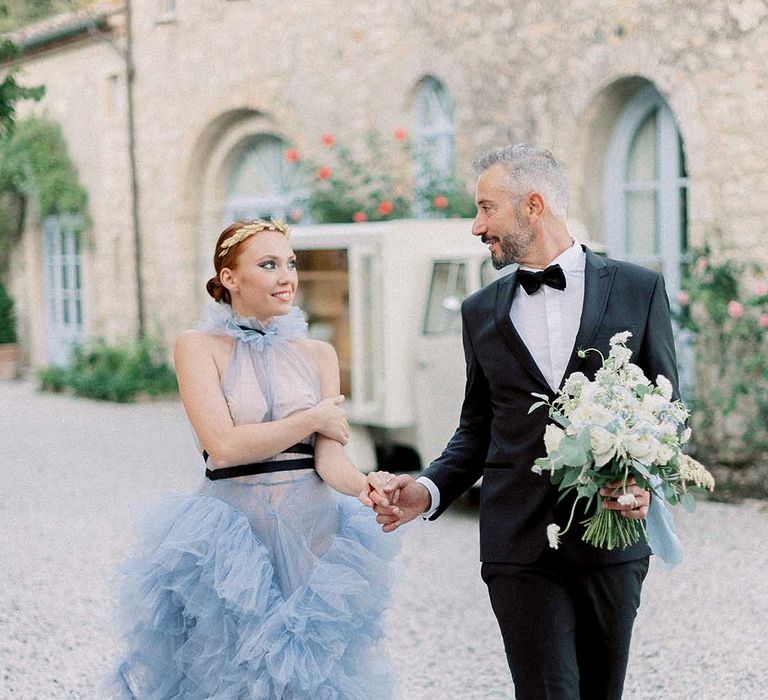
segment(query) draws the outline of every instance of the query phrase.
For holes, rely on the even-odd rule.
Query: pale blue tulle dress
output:
[[[394,697],[393,672],[383,646],[382,615],[386,608],[398,538],[382,533],[371,512],[352,497],[340,495],[325,484],[312,468],[205,481],[194,495],[166,497],[144,521],[137,554],[122,567],[119,616],[125,633],[123,659],[106,686],[105,697],[150,700],[235,700],[254,699],[297,700],[388,699]],[[235,337],[231,360],[220,381],[235,425],[275,420],[316,404],[320,397],[318,373],[297,342],[306,336],[306,325],[297,309],[265,326],[252,319],[235,319],[227,305],[213,305],[198,330]],[[275,455],[270,461],[300,458],[302,454]]]

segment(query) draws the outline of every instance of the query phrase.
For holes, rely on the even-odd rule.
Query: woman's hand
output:
[[[381,471],[369,473],[366,477],[365,486],[359,496],[359,500],[370,509],[379,506],[387,511],[387,513],[394,516],[399,515],[399,509],[395,506],[399,496],[399,490],[396,477],[389,472]]]
[[[620,511],[622,516],[632,519],[645,519],[650,502],[650,492],[639,487],[636,483],[634,478],[630,477],[627,481],[627,487],[625,491],[620,480],[612,482],[600,489],[600,496],[603,497],[602,508]]]
[[[348,442],[350,431],[346,413],[339,405],[345,400],[343,395],[323,399],[311,409],[315,425],[315,432],[319,433],[344,445]]]

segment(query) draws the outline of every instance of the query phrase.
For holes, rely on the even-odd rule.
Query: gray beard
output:
[[[521,240],[513,240],[510,236],[499,240],[499,245],[501,252],[498,256],[491,253],[492,265],[497,271],[508,265],[519,262],[529,250],[534,239],[534,235],[533,231],[528,231],[525,238]]]

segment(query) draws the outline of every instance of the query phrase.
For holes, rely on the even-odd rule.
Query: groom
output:
[[[444,451],[417,480],[402,474],[391,483],[397,508],[376,506],[378,522],[389,532],[420,515],[433,520],[482,476],[480,515],[481,572],[502,634],[517,700],[617,700],[621,697],[632,629],[651,550],[644,542],[616,551],[600,550],[581,541],[583,526],[572,526],[556,551],[547,547],[546,525],[567,522],[572,502],[557,503],[558,493],[547,477],[531,471],[535,459],[545,454],[543,437],[548,418],[545,409],[528,413],[535,392],[553,396],[569,375],[577,370],[592,378],[600,365],[595,352],[581,359],[575,350],[594,346],[607,355],[611,335],[629,329],[632,358],[652,381],[661,373],[678,385],[669,307],[662,276],[650,270],[598,256],[571,238],[565,223],[567,199],[565,174],[554,156],[543,148],[519,144],[492,151],[477,162],[476,216],[471,232],[489,246],[495,268],[517,263],[520,268],[469,297],[462,304],[463,335],[467,377],[460,424]],[[642,519],[647,513],[649,494],[634,485],[635,505],[619,505],[611,489],[602,489],[603,507],[618,510],[627,518]]]

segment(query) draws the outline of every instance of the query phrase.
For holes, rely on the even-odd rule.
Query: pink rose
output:
[[[768,284],[764,281],[760,280],[755,283],[754,287],[754,291],[757,296],[762,296],[768,294]]]
[[[408,135],[408,131],[404,128],[396,128],[393,133],[395,139],[401,141],[405,140]]]
[[[384,216],[389,215],[393,210],[393,204],[388,200],[383,200],[379,205],[377,209],[378,213]]]
[[[287,149],[284,154],[286,162],[295,162],[299,160],[299,152],[295,149]]]
[[[696,262],[696,266],[699,272],[703,272],[707,269],[708,265],[706,258],[701,257],[703,258],[699,258]]]
[[[352,220],[357,223],[361,223],[368,220],[367,214],[363,211],[356,211],[352,216]]]
[[[434,197],[433,202],[434,207],[438,209],[444,209],[448,207],[449,203],[448,198],[442,195],[437,195],[439,196]]]
[[[321,140],[322,144],[327,147],[332,147],[335,143],[335,138],[333,134],[327,133],[322,135]]]
[[[327,180],[331,177],[332,173],[331,169],[326,166],[322,166],[324,167],[319,168],[316,174],[319,179],[323,180]]]
[[[737,301],[731,300],[727,306],[727,311],[730,316],[734,319],[739,319],[744,316],[745,312],[743,305]]]
[[[759,327],[764,329],[768,328],[768,314],[762,314],[758,319],[758,325]]]
[[[677,299],[678,303],[682,306],[687,306],[690,302],[690,298],[687,292],[682,290],[677,294]]]

